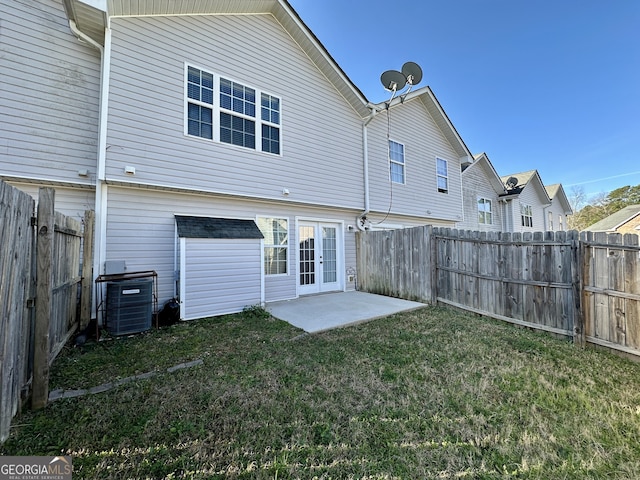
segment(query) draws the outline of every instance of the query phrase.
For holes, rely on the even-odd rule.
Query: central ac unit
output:
[[[106,322],[107,330],[113,335],[123,335],[142,332],[150,329],[152,325],[152,315],[153,279],[148,279],[138,280],[116,281],[107,283]]]

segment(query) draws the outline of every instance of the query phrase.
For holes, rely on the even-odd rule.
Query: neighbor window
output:
[[[279,275],[288,273],[287,263],[288,241],[288,220],[285,218],[259,217],[257,222],[259,228],[264,236],[264,269],[265,275]]]
[[[552,212],[548,212],[548,231],[552,231],[554,230],[553,225],[553,214]]]
[[[491,200],[484,198],[478,198],[478,220],[479,224],[483,224],[490,225],[492,224],[492,209]]]
[[[187,66],[187,116],[186,135],[217,141],[255,150],[276,154],[280,154],[281,148],[280,102],[279,98],[245,85],[190,66]],[[219,102],[214,101],[219,94]]]
[[[390,171],[390,178],[392,182],[403,184],[405,183],[405,164],[404,145],[393,141],[389,140],[389,149]]]
[[[443,193],[448,193],[448,165],[447,161],[440,158],[436,158],[437,168],[436,172],[437,174],[437,186],[438,192]]]
[[[533,227],[533,216],[532,209],[531,205],[521,204],[521,218],[522,226],[525,227]]]
[[[564,230],[564,226],[563,217],[564,216],[560,215],[558,217],[558,228],[561,232],[562,231]]]

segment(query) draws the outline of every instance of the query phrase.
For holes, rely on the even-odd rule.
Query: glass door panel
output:
[[[311,226],[301,225],[299,228],[299,270],[300,286],[315,285],[316,281],[315,248],[315,227]]]
[[[334,227],[322,226],[322,261],[323,283],[333,283],[337,282],[337,229]]]

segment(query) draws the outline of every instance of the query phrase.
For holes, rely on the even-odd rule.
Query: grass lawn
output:
[[[633,479],[640,478],[640,365],[604,352],[574,347],[571,343],[488,319],[440,307],[430,307],[347,328],[300,337],[301,331],[256,309],[241,314],[185,323],[138,336],[99,343],[65,351],[52,368],[51,388],[86,388],[144,372],[159,371],[154,377],[127,383],[104,393],[55,401],[38,413],[27,411],[15,419],[11,436],[0,449],[2,455],[73,455],[74,478],[162,478],[483,479]],[[168,374],[167,367],[201,358],[204,364]]]

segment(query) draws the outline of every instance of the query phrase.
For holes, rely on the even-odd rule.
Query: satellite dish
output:
[[[384,88],[387,90],[395,92],[404,88],[407,82],[407,79],[404,74],[398,71],[392,70],[388,70],[383,73],[380,78]]]
[[[422,79],[423,74],[421,67],[417,64],[413,62],[406,62],[402,68],[402,73],[406,79],[407,83],[413,86],[419,83]]]
[[[512,189],[516,187],[517,186],[519,181],[518,178],[514,177],[511,177],[507,180],[506,185],[508,189]]]

